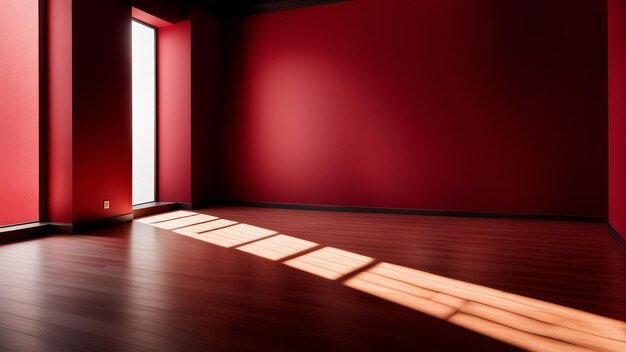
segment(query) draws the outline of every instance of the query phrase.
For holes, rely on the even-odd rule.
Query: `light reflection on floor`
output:
[[[308,241],[285,235],[278,235],[269,238],[250,243],[249,244],[237,247],[236,249],[272,260],[279,260],[318,246],[318,244],[313,242]]]
[[[331,247],[326,247],[316,251],[305,254],[284,262],[284,264],[328,279],[335,280],[360,268],[370,263],[374,259]]]
[[[284,264],[327,279],[343,281],[346,286],[435,317],[515,346],[532,351],[626,351],[626,323],[621,321],[558,305],[389,263],[375,263],[375,259],[332,247],[319,248],[319,244],[258,227],[189,211],[176,211],[159,215],[141,218],[136,221],[165,229],[175,229],[176,233],[220,246],[232,248],[275,261],[280,261]]]
[[[143,217],[135,220],[135,221],[147,224],[151,224],[164,221],[176,219],[194,215],[198,215],[198,213],[187,211],[180,210],[166,213],[159,214],[154,216]]]
[[[203,214],[196,214],[198,215],[187,216],[165,221],[151,223],[150,225],[160,228],[169,230],[188,226],[203,223],[208,221],[218,219],[215,217]]]
[[[237,222],[223,219],[217,219],[217,220],[206,222],[191,226],[182,228],[180,229],[174,230],[174,232],[185,235],[195,235],[200,234],[221,228],[237,224]]]
[[[233,247],[274,235],[276,234],[276,232],[250,225],[239,223],[234,225],[203,233],[204,241],[224,247]]]

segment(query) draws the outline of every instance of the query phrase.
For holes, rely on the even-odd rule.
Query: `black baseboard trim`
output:
[[[123,223],[133,221],[133,213],[128,213],[122,215],[91,221],[71,224],[63,223],[50,223],[51,233],[60,233],[73,234],[96,230],[107,227]]]
[[[73,225],[69,223],[61,223],[51,222],[53,223],[48,223],[49,230],[47,231],[51,234],[70,234],[74,233],[73,230]]]
[[[74,234],[96,230],[132,221],[136,217],[155,214],[180,209],[180,203],[156,203],[138,206],[137,209],[133,209],[133,213],[129,213],[107,218],[73,224],[67,223],[35,222],[31,223],[0,227],[0,244],[23,241],[44,236],[58,234]],[[135,215],[138,211],[139,215]]]
[[[164,212],[172,211],[180,209],[180,204],[173,202],[153,202],[151,203],[142,204],[137,206],[133,206],[133,218],[138,218],[142,217],[156,214]]]
[[[48,235],[61,234],[74,234],[97,230],[108,227],[132,221],[135,218],[181,209],[201,209],[213,203],[211,202],[205,202],[193,204],[189,203],[165,202],[154,202],[133,207],[133,212],[112,217],[85,222],[71,224],[69,223],[34,222],[32,223],[0,227],[0,244],[22,241]]]
[[[193,205],[192,203],[184,202],[178,202],[180,209],[185,210],[194,210]]]
[[[324,211],[347,212],[411,215],[442,216],[481,218],[512,219],[529,220],[590,222],[603,223],[607,221],[607,218],[603,217],[573,216],[562,215],[542,214],[508,213],[475,212],[463,211],[428,210],[414,209],[390,208],[359,207],[349,206],[334,206],[318,205],[283,203],[257,202],[239,201],[222,201],[215,203],[221,205],[242,206],[286,209]]]
[[[626,255],[626,239],[609,223],[607,223],[608,227],[609,233],[611,236],[617,243],[624,252]]]
[[[410,215],[443,216],[478,218],[563,221],[607,223],[610,235],[614,238],[626,254],[626,240],[608,223],[606,218],[600,217],[566,216],[561,215],[539,214],[499,213],[410,209],[337,206],[314,205],[304,204],[234,201],[206,201],[193,203],[179,203],[173,202],[153,203],[139,206],[133,209],[134,212],[113,217],[75,224],[37,222],[0,228],[0,244],[19,241],[51,234],[72,234],[90,231],[131,221],[135,218],[179,209],[190,210],[201,209],[215,205],[239,206],[269,208],[320,211],[351,212]]]
[[[17,242],[26,240],[49,234],[50,232],[50,225],[46,223],[38,222],[33,223],[11,226],[3,228],[0,228],[0,244],[4,244],[13,242]]]
[[[178,203],[180,207],[180,209],[187,210],[196,210],[206,208],[215,205],[221,204],[214,201],[201,201],[199,202],[195,202],[191,203],[185,202]]]

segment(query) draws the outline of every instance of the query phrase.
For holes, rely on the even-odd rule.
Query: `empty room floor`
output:
[[[0,351],[196,351],[219,350],[410,350],[414,351],[621,350],[626,344],[626,257],[602,223],[566,222],[352,213],[220,206],[197,211],[176,211],[85,234],[49,236],[0,246]]]

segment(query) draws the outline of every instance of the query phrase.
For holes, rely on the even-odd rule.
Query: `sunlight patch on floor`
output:
[[[172,220],[154,223],[150,225],[163,229],[171,230],[173,229],[185,227],[192,225],[201,223],[217,219],[217,217],[215,217],[203,214],[200,214],[191,216],[180,218]]]
[[[185,235],[192,234],[199,234],[210,231],[229,226],[236,224],[238,222],[222,219],[218,219],[211,221],[174,230],[174,232]]]
[[[626,323],[573,309],[469,283],[440,276],[417,270],[387,263],[379,263],[373,267],[350,278],[343,283],[347,286],[436,317],[525,349],[541,351],[626,351]]]
[[[239,250],[272,260],[279,260],[318,246],[318,244],[313,242],[308,241],[285,235],[278,235],[269,238],[238,247],[236,248]]]
[[[316,251],[311,252],[284,262],[284,264],[328,279],[335,280],[360,268],[372,262],[372,258],[360,255],[350,252],[330,247],[326,247]]]
[[[206,240],[204,241],[224,247],[232,247],[236,246],[270,236],[275,235],[276,231],[269,230],[254,226],[240,223],[240,224],[235,225],[223,228],[208,232],[202,234]]]
[[[220,246],[231,248],[275,261],[286,259],[282,264],[331,280],[344,280],[343,285],[437,318],[518,347],[534,351],[626,351],[626,323],[621,321],[567,307],[437,275],[415,269],[384,262],[373,265],[375,259],[329,246],[309,252],[320,244],[279,233],[275,231],[189,211],[176,211],[135,220],[159,228],[172,230],[176,233]]]
[[[170,212],[152,216],[144,217],[134,220],[141,223],[150,224],[170,220],[186,217],[194,215],[198,215],[197,213],[189,211],[178,211]]]

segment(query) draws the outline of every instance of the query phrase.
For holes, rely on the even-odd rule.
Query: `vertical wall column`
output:
[[[131,8],[125,0],[100,1],[48,0],[48,16],[49,124],[49,221],[74,225],[126,215],[132,212],[131,202]],[[104,209],[103,205],[104,200],[110,201],[110,209]]]
[[[609,222],[622,236],[626,236],[626,3],[621,0],[609,0],[608,5],[609,66],[609,200]]]
[[[159,28],[158,41],[158,197],[160,201],[181,202],[190,207],[202,207],[214,197],[214,177],[216,149],[216,140],[215,119],[218,113],[219,100],[221,40],[219,23],[202,8],[193,5],[190,15],[190,19],[171,26]]]
[[[72,204],[73,191],[72,184],[72,92],[72,0],[49,0],[47,4],[48,46],[48,115],[49,119],[48,124],[48,221],[62,223],[73,223]]]
[[[221,93],[221,30],[219,22],[198,6],[193,6],[191,12],[192,29],[191,64],[193,74],[191,79],[192,131],[192,202],[195,207],[202,207],[216,197],[217,178],[215,174],[217,169],[217,157],[219,152],[217,118],[220,112],[219,110]]]
[[[128,215],[132,212],[132,150],[131,15],[142,13],[124,0],[92,1],[48,0],[49,137],[49,221],[73,225]],[[191,16],[198,19],[183,21],[173,25],[163,20],[158,23],[157,66],[158,172],[158,200],[198,204],[209,199],[210,176],[213,151],[208,147],[213,139],[207,130],[217,110],[218,68],[219,26],[216,20],[199,8],[194,8]],[[103,209],[104,200],[110,201],[110,209]],[[192,30],[197,32],[197,38],[192,39]]]
[[[157,176],[159,201],[167,201],[187,203],[191,203],[191,80],[191,22],[187,20],[158,30],[157,57],[158,118],[157,139],[158,171]]]

